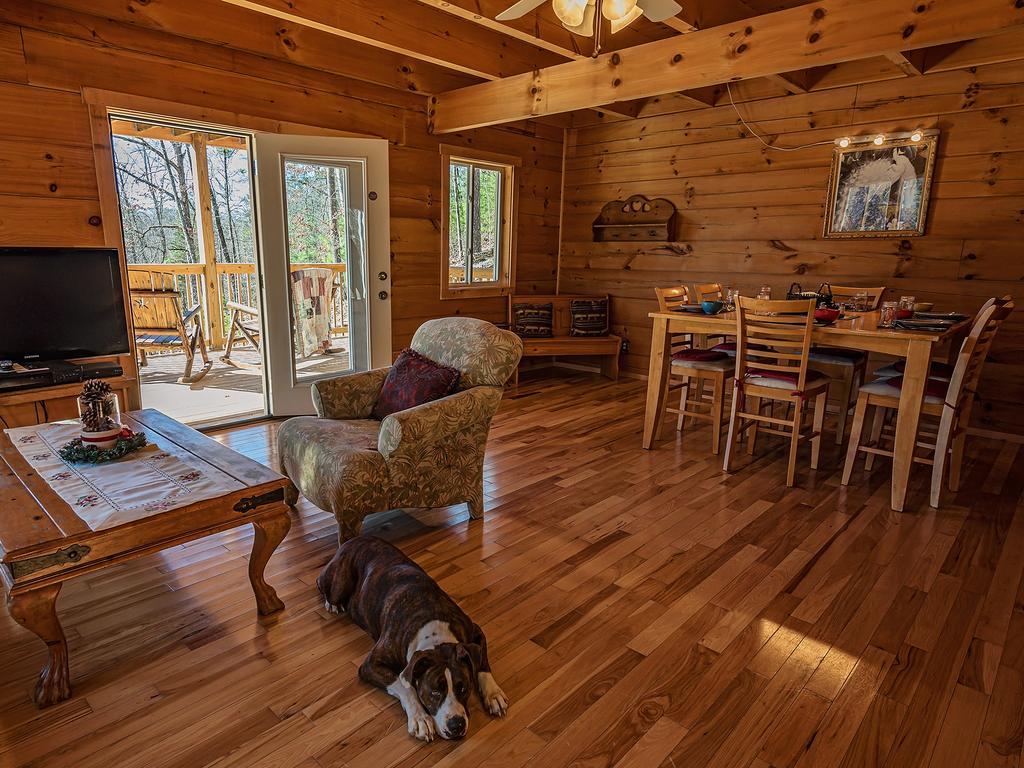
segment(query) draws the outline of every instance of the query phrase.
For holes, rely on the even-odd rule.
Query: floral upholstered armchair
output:
[[[382,368],[319,381],[312,387],[316,416],[289,418],[279,429],[278,444],[282,470],[312,503],[336,515],[340,542],[358,535],[365,515],[405,507],[431,508],[467,502],[471,516],[478,519],[483,513],[483,457],[489,426],[501,399],[503,387],[519,363],[523,347],[518,335],[473,318],[444,318],[426,322],[416,331],[410,348],[436,362],[456,368],[461,374],[454,394],[375,420],[371,416],[389,369]],[[297,497],[293,491],[288,503],[294,503]]]

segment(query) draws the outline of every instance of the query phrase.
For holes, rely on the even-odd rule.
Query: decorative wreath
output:
[[[147,445],[147,439],[145,434],[131,432],[127,437],[124,430],[113,448],[104,450],[91,445],[85,445],[80,438],[75,438],[58,450],[61,459],[70,463],[83,463],[98,464],[117,460]]]

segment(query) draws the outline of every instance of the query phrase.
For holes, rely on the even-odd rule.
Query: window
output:
[[[469,152],[461,148],[442,146],[443,177],[447,191],[443,201],[444,212],[441,287],[441,298],[456,298],[464,296],[499,296],[510,292],[512,285],[515,220],[514,216],[515,204],[514,169],[519,160],[489,153]]]

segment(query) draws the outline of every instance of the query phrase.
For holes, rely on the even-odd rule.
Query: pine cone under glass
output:
[[[84,384],[82,393],[78,398],[79,415],[82,426],[83,432],[104,432],[120,428],[120,420],[119,403],[115,394],[107,382],[100,380],[90,380]]]

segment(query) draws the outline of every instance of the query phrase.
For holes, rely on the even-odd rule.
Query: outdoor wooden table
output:
[[[49,661],[40,674],[33,698],[41,708],[71,697],[67,644],[56,610],[56,601],[63,582],[140,556],[243,525],[253,524],[255,535],[248,571],[259,614],[269,615],[285,607],[273,588],[264,581],[264,567],[292,525],[284,491],[291,484],[285,477],[152,409],[123,414],[124,425],[148,433],[152,441],[185,449],[193,466],[214,468],[236,481],[231,492],[94,532],[54,490],[31,467],[6,434],[0,431],[0,575],[7,591],[8,608],[13,618],[45,642],[49,651]]]
[[[966,320],[942,332],[911,331],[878,327],[879,312],[856,313],[829,326],[816,325],[811,338],[816,345],[851,348],[906,358],[906,365],[897,419],[891,486],[891,505],[893,510],[902,511],[904,507],[930,360],[936,347],[963,335],[969,327],[970,320]],[[652,449],[665,413],[668,382],[671,365],[669,350],[671,335],[687,333],[698,336],[736,334],[736,313],[723,313],[715,316],[686,312],[652,312],[653,327],[643,441],[644,449]]]

